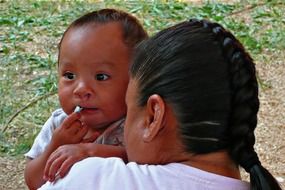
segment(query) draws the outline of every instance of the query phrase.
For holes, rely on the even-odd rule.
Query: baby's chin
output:
[[[85,118],[83,117],[81,121],[91,130],[96,131],[100,131],[104,130],[109,127],[112,122],[98,122],[98,120],[96,121],[93,120],[93,121],[87,118]]]

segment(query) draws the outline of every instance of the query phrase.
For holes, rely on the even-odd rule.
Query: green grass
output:
[[[1,13],[0,18],[0,97],[0,153],[18,155],[28,150],[40,128],[53,110],[59,106],[56,95],[47,97],[36,102],[19,113],[8,126],[4,133],[3,130],[10,118],[19,110],[32,101],[46,94],[57,91],[57,70],[56,66],[57,52],[57,45],[61,36],[66,28],[73,20],[87,12],[106,7],[118,8],[132,13],[138,17],[149,32],[151,34],[176,23],[191,18],[205,18],[219,22],[234,33],[245,45],[258,64],[274,64],[276,58],[284,58],[285,40],[285,20],[284,16],[285,8],[283,1],[249,1],[249,3],[230,3],[226,4],[209,1],[201,4],[193,4],[175,1],[131,1],[125,2],[120,0],[88,3],[83,1],[67,1],[5,0],[0,0]],[[234,14],[239,10],[245,10],[238,14]],[[261,82],[262,86],[268,87],[268,85]]]

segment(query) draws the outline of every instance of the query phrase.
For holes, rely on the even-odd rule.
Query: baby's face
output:
[[[101,128],[120,118],[126,114],[125,95],[129,79],[128,74],[128,67],[130,60],[130,51],[123,41],[121,28],[120,24],[114,22],[102,25],[90,25],[71,28],[65,36],[61,44],[59,60],[59,98],[62,108],[69,115],[78,104],[84,109],[80,112],[82,116],[81,120],[86,123],[89,127],[96,128]]]

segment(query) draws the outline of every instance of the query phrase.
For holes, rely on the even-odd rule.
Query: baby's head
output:
[[[134,48],[138,43],[147,37],[147,35],[143,28],[136,18],[124,12],[112,9],[102,9],[104,10],[95,11],[87,14],[74,21],[65,32],[60,42],[59,47],[58,65],[59,71],[59,98],[61,106],[66,113],[70,114],[74,109],[78,105],[82,107],[81,116],[82,121],[90,127],[95,128],[102,128],[126,115],[125,95],[129,79],[128,70]]]

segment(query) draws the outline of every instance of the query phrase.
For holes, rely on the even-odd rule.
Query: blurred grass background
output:
[[[92,1],[68,1],[64,0],[54,1],[19,0],[0,0],[0,101],[0,155],[17,155],[22,154],[28,150],[41,127],[53,110],[59,106],[56,93],[57,89],[57,45],[61,36],[66,28],[73,20],[87,12],[107,7],[121,9],[131,13],[138,17],[150,35],[177,22],[191,18],[204,18],[219,22],[234,33],[244,44],[258,64],[277,64],[275,60],[284,55],[285,45],[285,2],[281,0],[265,0],[261,1],[255,0],[225,1],[201,1],[195,2],[167,0],[161,1],[124,1],[120,0]],[[261,88],[270,88],[270,84],[260,80]]]

